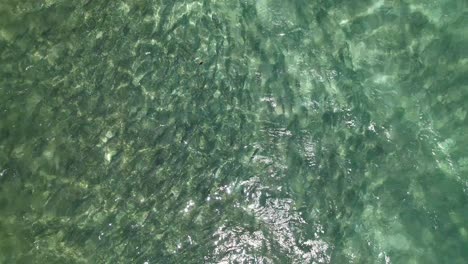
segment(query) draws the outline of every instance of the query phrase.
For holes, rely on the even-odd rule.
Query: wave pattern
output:
[[[468,79],[467,27],[468,7],[464,1],[282,1],[278,0],[196,1],[140,0],[136,1],[15,1],[6,0],[0,6],[0,215],[0,262],[11,263],[403,263],[466,263],[468,238],[468,154],[466,147]]]

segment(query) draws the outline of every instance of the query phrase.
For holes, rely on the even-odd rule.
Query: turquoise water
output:
[[[423,263],[468,263],[468,34],[468,2],[461,0],[421,1],[327,1],[279,0],[185,1],[151,0],[120,1],[2,0],[0,10],[0,263]]]

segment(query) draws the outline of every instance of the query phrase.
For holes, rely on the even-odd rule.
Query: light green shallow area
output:
[[[405,0],[355,1],[257,0],[203,1],[142,0],[126,1],[4,0],[0,1],[0,263],[394,263],[468,263],[468,3],[463,0]]]

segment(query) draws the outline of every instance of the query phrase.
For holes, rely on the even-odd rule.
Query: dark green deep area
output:
[[[436,263],[468,263],[468,3],[463,0],[338,1],[272,0],[189,1],[155,0],[115,1],[1,0],[0,5],[0,263]]]

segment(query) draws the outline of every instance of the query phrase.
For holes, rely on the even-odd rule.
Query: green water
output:
[[[176,1],[170,0],[139,0],[129,1],[1,0],[0,5],[0,263],[402,263],[468,263],[468,3],[464,0],[327,1],[283,0]]]

